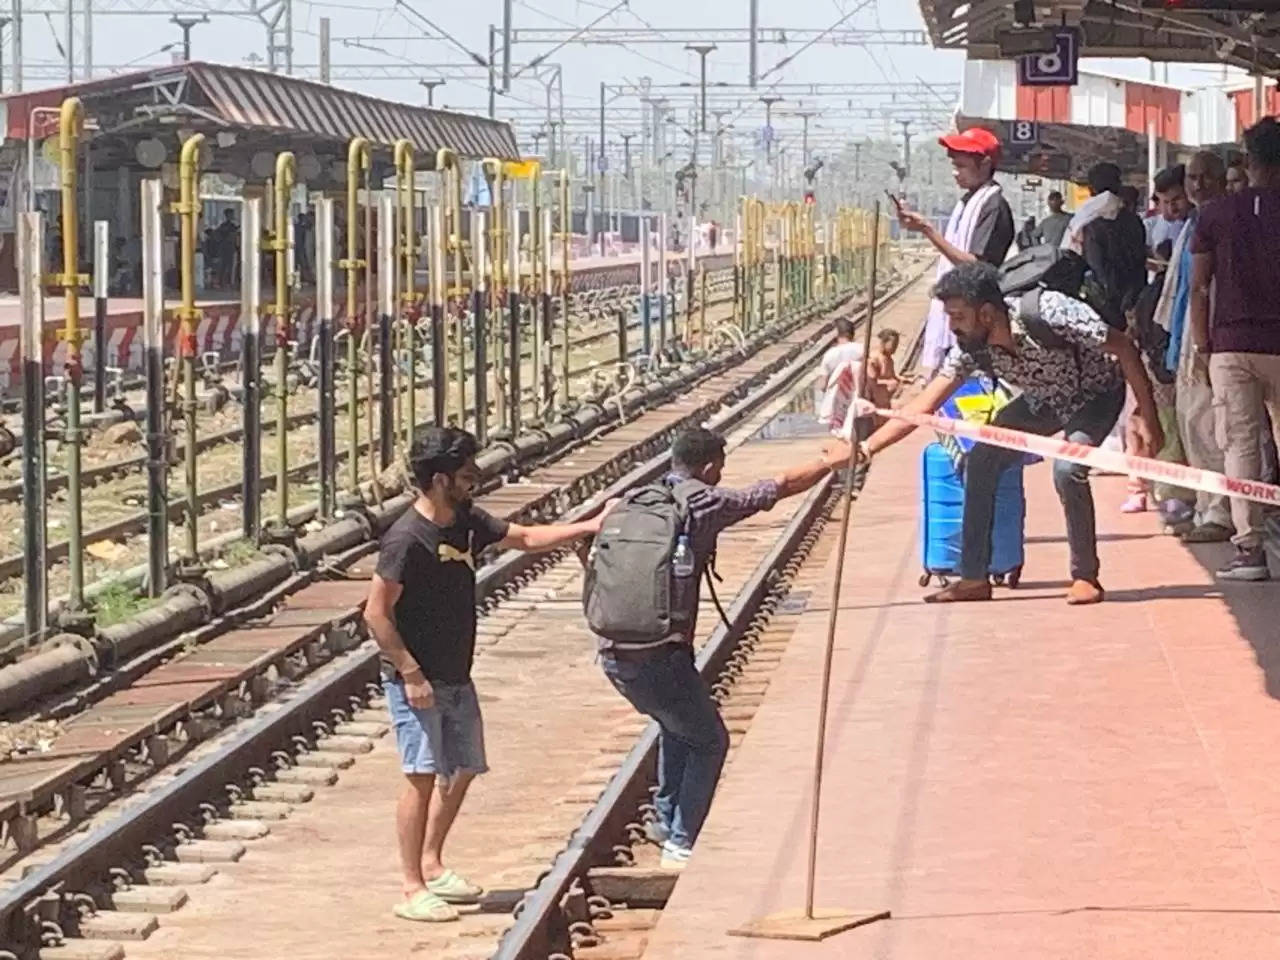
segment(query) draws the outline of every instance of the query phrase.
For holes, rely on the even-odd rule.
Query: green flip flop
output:
[[[395,905],[393,912],[399,918],[415,922],[436,923],[455,921],[458,919],[458,912],[441,898],[429,890],[424,889],[417,892],[410,898]]]
[[[447,904],[472,904],[478,902],[484,891],[481,887],[471,883],[450,868],[438,877],[427,882],[427,890],[436,896]]]

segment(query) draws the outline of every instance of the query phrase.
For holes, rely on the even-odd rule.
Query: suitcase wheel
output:
[[[1016,568],[1007,575],[1007,584],[1010,589],[1015,589],[1019,586],[1022,571],[1021,567]]]
[[[918,582],[919,586],[923,588],[929,586],[932,576],[927,570],[919,576]]]
[[[998,586],[1006,586],[1006,574],[994,574],[991,578],[993,585]]]

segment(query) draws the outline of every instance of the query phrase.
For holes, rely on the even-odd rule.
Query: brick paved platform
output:
[[[819,862],[818,906],[892,910],[893,919],[838,935],[820,944],[731,938],[724,932],[757,916],[802,905],[812,747],[828,592],[815,591],[760,711],[728,771],[697,849],[649,943],[646,959],[841,957],[868,960],[1269,957],[1280,953],[1280,703],[1280,585],[1215,585],[1211,571],[1227,550],[1218,545],[1189,550],[1159,533],[1153,516],[1122,517],[1123,478],[1095,478],[1108,604],[1081,610],[1064,606],[1066,552],[1061,515],[1045,464],[1028,470],[1028,559],[1023,586],[990,604],[938,607],[921,604],[917,492],[920,443],[913,438],[879,459],[851,528],[833,685]]]

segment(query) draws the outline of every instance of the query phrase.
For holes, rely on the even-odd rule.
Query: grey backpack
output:
[[[618,644],[641,645],[660,643],[673,634],[688,630],[696,611],[697,575],[677,579],[672,572],[672,558],[680,534],[689,532],[688,496],[703,485],[697,480],[683,480],[671,485],[662,482],[630,491],[610,513],[594,543],[588,560],[584,593],[584,612],[589,628],[598,636]]]

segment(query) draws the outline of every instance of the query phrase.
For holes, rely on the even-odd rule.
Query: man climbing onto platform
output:
[[[489,547],[537,552],[550,550],[595,533],[608,509],[589,521],[564,525],[520,526],[495,517],[470,502],[481,476],[475,461],[476,437],[458,428],[429,427],[419,432],[409,456],[418,498],[383,537],[364,616],[381,652],[383,686],[406,781],[397,806],[396,819],[404,898],[393,911],[406,920],[433,922],[456,920],[455,904],[477,903],[483,890],[442,864],[443,845],[473,778],[487,770],[481,714],[471,672],[476,639],[475,578],[476,557]]]
[[[1149,378],[1133,342],[1123,333],[1107,325],[1089,306],[1062,293],[1040,290],[1007,301],[1001,292],[999,272],[987,263],[961,264],[938,281],[932,294],[944,304],[957,344],[950,350],[940,370],[919,395],[904,406],[906,412],[934,414],[973,373],[981,371],[1022,393],[994,416],[995,425],[1042,435],[1064,432],[1069,441],[1097,446],[1109,434],[1124,406],[1126,380],[1137,399],[1135,434],[1143,455],[1152,455],[1164,445]],[[979,443],[969,455],[966,465],[960,580],[927,597],[927,603],[989,600],[993,593],[988,577],[998,476],[1021,456],[1018,452]],[[1093,604],[1105,599],[1099,580],[1094,507],[1086,467],[1058,460],[1053,467],[1054,482],[1064,507],[1071,560],[1071,583],[1066,600],[1071,605]],[[863,443],[862,454],[868,459],[910,434],[915,425],[892,419]]]
[[[699,601],[699,580],[712,564],[718,535],[725,529],[817,484],[832,468],[826,458],[806,462],[739,490],[718,487],[725,463],[724,439],[700,427],[681,434],[672,447],[671,472],[658,484],[630,492],[610,515],[588,556],[584,608],[588,625],[596,636],[604,671],[615,688],[641,713],[653,718],[660,727],[656,821],[647,828],[651,839],[662,844],[661,866],[678,870],[685,865],[709,809],[730,740],[715,703],[696,668],[693,645]],[[835,456],[847,456],[847,448],[836,442]]]

